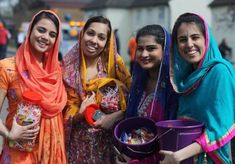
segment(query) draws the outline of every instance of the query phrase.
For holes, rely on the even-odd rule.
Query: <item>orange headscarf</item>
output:
[[[21,80],[20,83],[21,91],[32,90],[40,94],[43,98],[40,104],[43,109],[42,116],[46,118],[50,118],[57,115],[61,112],[65,105],[67,100],[67,95],[63,83],[62,78],[62,74],[60,66],[58,59],[58,53],[60,41],[61,33],[61,24],[59,19],[56,14],[51,11],[47,10],[42,10],[33,17],[29,27],[27,35],[25,41],[19,48],[16,53],[16,66]],[[45,54],[44,68],[41,67],[34,56],[31,51],[30,38],[29,40],[32,29],[32,23],[36,16],[42,12],[48,12],[54,15],[59,20],[59,25],[58,36],[53,47],[50,51]]]

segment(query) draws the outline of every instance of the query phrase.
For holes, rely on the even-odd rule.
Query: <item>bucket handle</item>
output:
[[[171,131],[175,129],[171,128],[169,129],[163,133],[157,136],[157,140],[158,140],[165,135]]]
[[[148,154],[152,154],[150,153],[154,152],[154,150],[146,152],[133,150],[133,149],[127,146],[127,150],[128,149],[133,152],[135,153]]]

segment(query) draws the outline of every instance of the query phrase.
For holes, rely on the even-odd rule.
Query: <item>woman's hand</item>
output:
[[[83,113],[87,106],[91,105],[92,104],[96,104],[96,100],[95,97],[96,96],[94,92],[91,93],[93,94],[86,96],[86,98],[82,101],[79,112],[77,113],[82,114]]]
[[[182,161],[189,158],[194,156],[203,152],[203,150],[201,146],[201,145],[196,142],[193,143],[175,152],[162,150],[159,153],[164,155],[166,157],[159,163],[162,164],[177,164]]]
[[[167,151],[161,150],[159,153],[164,155],[164,159],[158,163],[163,164],[179,164],[180,163],[178,157],[177,157],[175,152],[169,151]]]
[[[112,114],[106,114],[102,116],[98,119],[98,120],[94,122],[94,127],[106,129],[110,129],[113,125],[114,124],[114,120],[112,116],[110,115]]]
[[[128,164],[128,162],[132,159],[124,154],[120,154],[116,156],[116,164]]]
[[[122,119],[124,115],[122,111],[118,111],[116,112],[115,112],[111,114],[106,114],[102,116],[101,117],[101,118],[97,120],[94,124],[95,128],[96,127],[107,129],[111,129],[118,120]]]
[[[13,124],[11,129],[7,137],[9,138],[7,139],[14,140],[19,140],[23,139],[30,140],[36,139],[37,136],[39,132],[40,127],[38,126],[39,122],[36,122],[29,125],[23,126],[19,125],[16,121],[16,119],[14,116],[13,120]]]

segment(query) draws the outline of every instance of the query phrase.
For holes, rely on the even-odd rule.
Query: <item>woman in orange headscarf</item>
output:
[[[60,20],[52,11],[44,10],[36,14],[33,18],[29,28],[27,36],[24,42],[17,51],[15,57],[11,57],[0,61],[0,104],[2,105],[5,97],[7,96],[9,105],[7,118],[6,119],[6,126],[1,121],[0,126],[0,133],[5,139],[1,156],[1,163],[30,163],[41,163],[45,164],[50,163],[66,163],[63,125],[62,110],[66,104],[67,96],[63,83],[61,69],[58,60],[58,51],[60,40]],[[29,125],[23,126],[19,125],[15,117],[17,112],[18,104],[22,103],[22,95],[28,91],[32,91],[40,95],[41,100],[38,104],[42,110],[40,121],[36,121]],[[20,150],[16,147],[12,147],[10,143],[13,141],[27,141],[31,139],[36,139],[35,145],[30,152]]]

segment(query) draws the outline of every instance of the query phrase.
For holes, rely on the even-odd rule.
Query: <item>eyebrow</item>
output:
[[[91,31],[96,33],[98,32],[94,31],[96,30],[91,27],[90,27],[85,31],[90,31],[91,29]],[[105,36],[107,36],[107,34],[102,32],[100,33],[97,33]]]
[[[37,26],[37,28],[42,28],[49,31],[51,34],[51,32],[56,34],[59,33],[55,31],[51,31],[46,28],[43,26],[39,26],[41,25]]]

